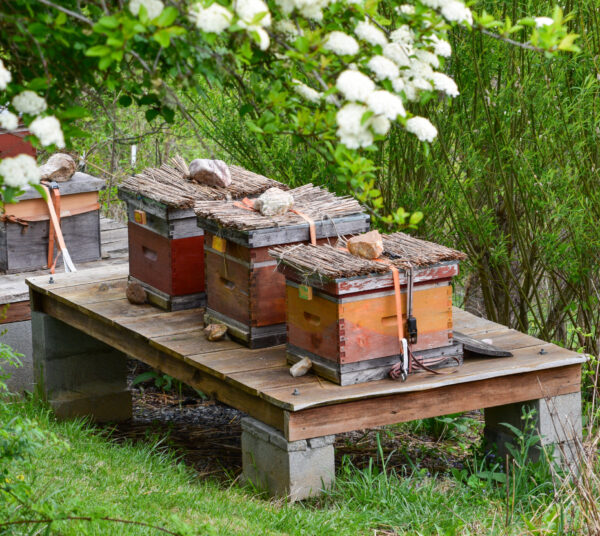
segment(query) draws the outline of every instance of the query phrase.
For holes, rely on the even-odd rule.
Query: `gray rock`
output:
[[[76,164],[74,160],[70,155],[63,153],[56,153],[50,157],[46,163],[40,166],[41,178],[47,180],[52,180],[58,182],[65,182],[71,179],[76,170]]]
[[[255,209],[259,211],[264,216],[284,215],[289,209],[293,207],[294,202],[293,195],[278,188],[272,187],[265,191],[260,197],[255,200],[254,205]]]
[[[217,341],[223,339],[223,338],[227,332],[227,326],[223,324],[219,324],[215,323],[216,324],[210,324],[204,328],[205,335],[209,341]]]
[[[229,168],[226,163],[220,160],[200,159],[194,159],[189,166],[189,176],[192,181],[211,186],[226,187],[231,184],[231,177]]]
[[[290,369],[290,374],[294,377],[299,377],[305,375],[312,367],[312,361],[307,357],[305,357],[293,365]]]
[[[380,257],[383,252],[384,248],[381,235],[378,230],[375,230],[353,237],[347,240],[347,248],[351,254],[368,259],[375,259]]]
[[[133,304],[140,305],[146,303],[147,297],[145,289],[137,282],[129,282],[127,286],[126,292],[126,296],[129,302]]]

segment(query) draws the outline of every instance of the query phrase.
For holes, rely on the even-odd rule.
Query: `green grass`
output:
[[[427,477],[424,470],[403,478],[390,471],[383,472],[376,462],[360,471],[347,462],[339,468],[336,487],[322,499],[294,505],[262,499],[248,487],[199,478],[173,455],[154,443],[123,444],[108,440],[84,422],[57,422],[45,408],[30,402],[0,403],[0,421],[7,422],[17,415],[34,419],[45,434],[53,433],[65,442],[65,446],[45,446],[34,449],[30,465],[27,460],[12,462],[8,468],[10,477],[17,478],[29,467],[24,479],[30,482],[39,507],[46,505],[65,515],[104,516],[139,521],[178,531],[183,524],[188,525],[190,534],[299,534],[347,535],[370,534],[524,534],[524,527],[519,513],[508,529],[504,525],[503,487],[483,477],[471,477],[466,470],[452,478]],[[52,524],[52,533],[68,535],[143,534],[160,534],[153,529],[96,520],[92,522],[59,521]],[[531,518],[542,497],[535,498],[530,508],[525,499],[521,507],[525,518]],[[29,534],[31,529],[21,527],[8,534]]]

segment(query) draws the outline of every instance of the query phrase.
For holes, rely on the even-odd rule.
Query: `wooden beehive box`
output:
[[[309,225],[305,219],[291,211],[282,216],[265,217],[254,211],[244,209],[232,203],[201,203],[196,206],[198,225],[205,230],[205,255],[207,302],[205,322],[221,322],[228,326],[230,335],[253,349],[284,343],[286,338],[285,315],[285,277],[276,270],[276,261],[267,253],[272,246],[307,243],[310,239]],[[335,242],[339,236],[348,236],[366,231],[369,227],[369,218],[354,199],[337,197],[325,190],[309,184],[290,191],[294,198],[294,207],[314,220],[317,243]]]
[[[50,223],[48,205],[36,189],[30,189],[18,198],[18,203],[5,205],[4,213],[0,219],[0,272],[11,273],[43,269],[47,267]],[[100,217],[98,192],[105,187],[105,181],[77,171],[69,181],[59,183],[61,218],[60,222],[66,245],[74,263],[98,260],[101,256],[100,231]],[[58,253],[55,247],[54,259]]]
[[[409,347],[415,359],[431,368],[455,365],[462,360],[462,346],[452,340],[452,278],[458,274],[459,262],[464,256],[459,252],[399,233],[384,237],[384,263],[358,258],[339,248],[327,246],[304,246],[295,250],[288,248],[276,248],[270,252],[279,263],[279,270],[286,278],[286,309],[288,362],[293,363],[305,357],[311,359],[316,373],[341,385],[346,385],[385,378],[393,365],[399,362],[402,351],[398,333],[394,286],[391,270],[385,263],[390,261],[399,269],[403,323],[406,327],[408,266],[413,265],[413,306],[412,315],[417,321],[417,341]]]
[[[197,226],[196,217],[193,207],[196,202],[203,200],[215,200],[236,199],[251,195],[258,195],[270,187],[276,186],[283,189],[288,188],[275,181],[235,166],[230,166],[232,182],[228,188],[213,187],[195,183],[187,179],[187,166],[181,157],[174,157],[170,165],[164,165],[157,169],[150,168],[135,176],[125,180],[119,187],[119,197],[126,202],[128,215],[129,257],[130,280],[138,282],[146,289],[149,302],[166,310],[181,310],[205,305],[204,244],[204,231]]]

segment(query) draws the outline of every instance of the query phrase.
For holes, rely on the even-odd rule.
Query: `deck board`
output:
[[[343,387],[320,378],[311,373],[301,378],[290,377],[286,362],[284,346],[252,351],[232,341],[209,342],[202,331],[202,309],[166,313],[149,305],[133,306],[124,297],[127,269],[126,265],[69,274],[57,274],[54,284],[49,284],[47,275],[28,279],[36,308],[84,331],[131,356],[146,362],[214,395],[219,399],[283,430],[288,438],[314,437],[323,431],[319,424],[319,413],[341,420],[338,428],[348,430],[363,426],[366,420],[373,426],[380,421],[400,422],[415,414],[406,400],[437,400],[436,406],[423,411],[442,415],[447,408],[476,408],[502,401],[523,401],[547,388],[562,393],[578,389],[577,377],[585,357],[490,321],[476,317],[459,309],[454,308],[454,328],[477,339],[490,338],[494,345],[513,351],[514,357],[467,359],[461,368],[449,375],[413,374],[404,383],[387,379]],[[486,398],[483,388],[504,390]],[[375,400],[381,402],[382,414],[377,414]],[[406,407],[390,409],[403,400]],[[459,399],[448,400],[457,393],[462,393]],[[361,406],[366,414],[360,415]]]

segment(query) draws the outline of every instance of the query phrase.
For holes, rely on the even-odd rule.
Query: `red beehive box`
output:
[[[236,199],[251,195],[258,195],[272,186],[287,189],[285,185],[235,166],[229,166],[232,182],[226,189],[196,183],[187,179],[188,169],[183,159],[175,156],[170,165],[146,169],[141,173],[124,181],[119,188],[119,197],[127,203],[129,242],[129,264],[130,280],[138,282],[146,289],[149,302],[165,310],[179,310],[203,306],[205,301],[204,250],[204,231],[197,226],[194,204],[198,201]]]
[[[3,129],[0,129],[0,159],[16,156],[20,154],[25,154],[36,158],[36,148],[23,138],[31,133],[23,126],[11,131],[7,131]]]
[[[316,373],[341,385],[345,385],[385,378],[403,353],[398,334],[395,290],[389,262],[398,268],[401,294],[402,324],[406,338],[409,338],[407,322],[409,282],[409,266],[412,266],[412,315],[416,320],[416,339],[409,347],[414,359],[412,371],[418,370],[418,364],[433,367],[450,366],[462,362],[462,345],[454,342],[452,334],[452,278],[458,274],[459,261],[465,257],[462,253],[399,233],[383,237],[385,250],[381,262],[363,259],[337,247],[308,245],[297,248],[275,248],[270,253],[278,262],[279,269],[286,278],[286,308],[288,361],[294,363],[306,356],[311,360]]]
[[[276,245],[302,244],[310,240],[309,223],[300,215],[290,212],[280,216],[266,217],[257,212],[245,209],[231,202],[222,203],[204,202],[196,205],[199,226],[206,230],[205,259],[207,298],[205,323],[218,322],[226,324],[230,335],[252,348],[258,348],[284,343],[286,337],[285,314],[285,277],[276,270],[276,262],[268,254],[269,248]],[[294,198],[294,209],[313,219],[318,243],[325,243],[331,239],[365,232],[369,227],[369,218],[354,199],[337,197],[326,190],[309,184],[289,191]]]

